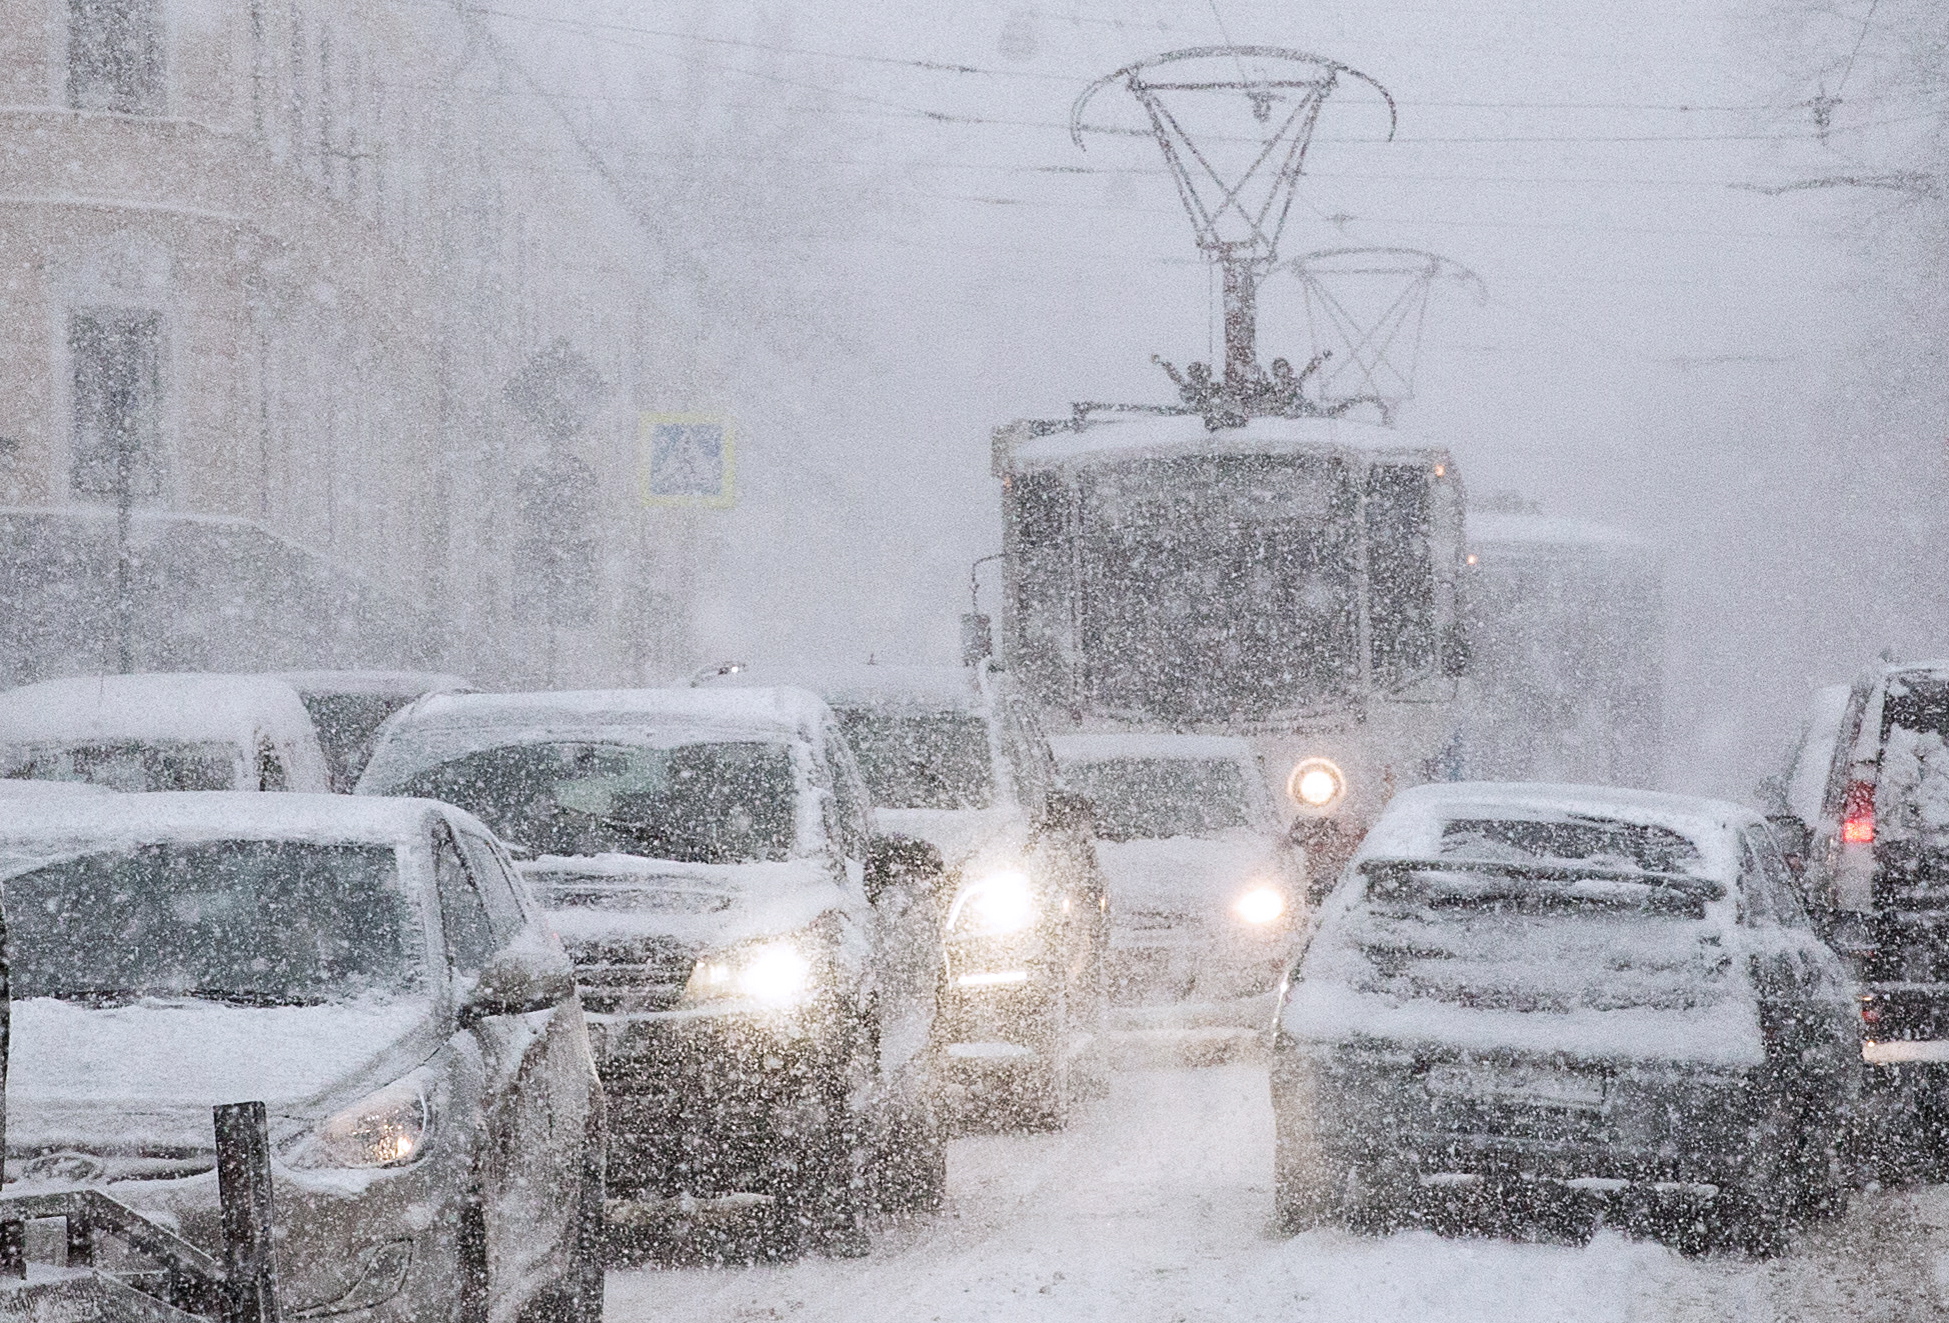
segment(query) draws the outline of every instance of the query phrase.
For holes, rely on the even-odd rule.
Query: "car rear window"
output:
[[[885,809],[967,810],[990,807],[996,791],[987,722],[978,715],[955,713],[891,713],[856,708],[841,710],[838,715],[874,804]]]
[[[1438,852],[1441,857],[1483,860],[1584,863],[1618,869],[1676,873],[1696,871],[1703,863],[1697,846],[1683,834],[1666,827],[1594,818],[1556,817],[1548,818],[1470,818],[1449,820],[1443,824]]]
[[[239,750],[224,742],[166,741],[105,741],[97,742],[17,747],[0,750],[0,776],[17,779],[81,782],[125,792],[172,791],[214,791],[238,789]]]
[[[1933,857],[1949,845],[1949,724],[1949,680],[1917,677],[1898,677],[1890,680],[1883,703],[1883,742],[1877,798],[1879,834],[1885,846],[1923,848]]]

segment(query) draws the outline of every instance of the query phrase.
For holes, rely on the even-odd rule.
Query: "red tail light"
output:
[[[1844,801],[1840,837],[1843,844],[1872,844],[1875,839],[1875,785],[1871,782],[1857,780],[1849,784]]]

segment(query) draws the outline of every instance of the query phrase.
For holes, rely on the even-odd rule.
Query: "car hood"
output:
[[[1283,887],[1288,882],[1275,855],[1261,841],[1180,837],[1118,842],[1099,840],[1096,848],[1112,899],[1112,910],[1200,910],[1228,904],[1249,885],[1267,883]]]
[[[702,864],[609,854],[577,857],[548,856],[520,865],[524,876],[537,888],[555,929],[573,955],[579,946],[621,938],[666,938],[694,951],[799,930],[835,908],[851,908],[848,890],[821,861],[806,859],[731,865]]]
[[[262,1100],[275,1118],[273,1132],[287,1132],[409,1071],[438,1048],[439,1021],[429,1000],[255,1008],[194,1001],[149,1001],[103,1009],[40,997],[12,1004],[6,1135],[10,1151],[70,1148],[96,1152],[211,1151],[213,1105]]]
[[[878,825],[883,831],[920,838],[938,847],[949,870],[962,869],[994,859],[1019,859],[1028,847],[1029,826],[1024,815],[1012,807],[973,810],[874,810]]]

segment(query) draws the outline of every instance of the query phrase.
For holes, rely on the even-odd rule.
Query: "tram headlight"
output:
[[[1248,890],[1237,899],[1233,906],[1233,912],[1246,923],[1255,926],[1263,926],[1274,922],[1285,912],[1286,900],[1281,891],[1275,887],[1267,885],[1259,885]]]
[[[999,936],[1023,931],[1033,926],[1037,917],[1036,899],[1031,881],[1025,873],[1014,869],[1000,869],[963,887],[950,906],[946,927],[949,937]]]
[[[1345,778],[1340,768],[1328,758],[1310,758],[1301,761],[1293,768],[1287,783],[1288,795],[1303,809],[1318,812],[1330,809],[1343,798],[1346,788]]]

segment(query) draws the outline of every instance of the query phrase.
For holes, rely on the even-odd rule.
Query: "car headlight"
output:
[[[1246,923],[1261,926],[1274,922],[1284,914],[1286,907],[1286,898],[1279,889],[1265,884],[1248,890],[1238,898],[1233,907],[1234,913]]]
[[[422,1077],[417,1072],[364,1097],[322,1121],[290,1157],[289,1166],[305,1169],[375,1169],[408,1165],[422,1155],[431,1121],[431,1109]]]
[[[1346,788],[1345,775],[1331,759],[1316,757],[1303,760],[1294,766],[1287,783],[1287,790],[1290,797],[1305,810],[1322,811],[1331,808],[1344,796]]]
[[[951,905],[947,923],[948,935],[958,937],[1005,935],[1022,931],[1032,926],[1038,916],[1033,886],[1026,874],[1014,869],[1005,869],[985,876],[961,888]]]
[[[803,1000],[812,988],[813,963],[793,941],[776,939],[748,944],[705,955],[696,962],[685,989],[684,1000],[692,1004],[728,1001],[748,1001],[770,1006],[789,1006]]]

